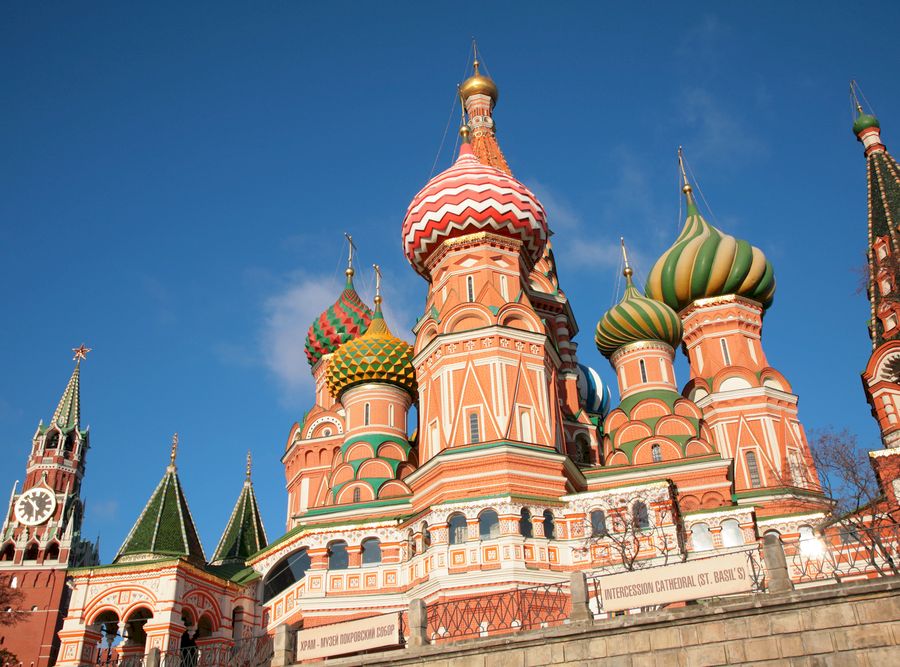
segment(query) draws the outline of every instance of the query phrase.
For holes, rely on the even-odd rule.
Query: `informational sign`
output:
[[[602,611],[607,612],[752,591],[753,581],[750,560],[745,552],[739,552],[681,563],[598,577],[599,594],[602,600]]]
[[[297,635],[297,657],[298,661],[353,653],[371,649],[401,646],[401,614],[398,612],[300,630]]]

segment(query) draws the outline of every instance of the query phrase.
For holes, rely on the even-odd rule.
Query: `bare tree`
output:
[[[12,626],[24,619],[25,615],[20,608],[23,601],[24,597],[21,591],[11,587],[9,580],[0,580],[0,627],[7,626]],[[18,657],[5,648],[0,648],[0,665],[15,665],[19,664]]]

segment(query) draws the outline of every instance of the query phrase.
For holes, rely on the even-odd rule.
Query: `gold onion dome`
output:
[[[357,384],[372,382],[389,383],[400,387],[415,397],[417,390],[414,367],[412,363],[413,349],[408,343],[392,335],[382,315],[380,297],[376,297],[376,307],[370,324],[364,334],[343,344],[331,358],[328,369],[327,383],[330,393],[337,399],[347,389]]]
[[[489,96],[492,100],[493,104],[496,104],[499,94],[497,86],[490,77],[480,74],[479,69],[480,62],[476,58],[473,64],[474,66],[474,74],[463,82],[459,88],[459,94],[464,103],[471,96],[477,94],[483,94]]]
[[[619,303],[606,312],[597,324],[595,338],[597,349],[607,358],[611,357],[616,350],[628,344],[643,341],[660,341],[674,348],[679,344],[682,338],[682,328],[681,321],[677,314],[664,303],[645,297],[634,285],[632,279],[632,271],[626,262],[625,272],[626,286],[623,297]]]
[[[700,214],[693,196],[691,186],[685,182],[683,190],[687,199],[687,214],[684,226],[677,240],[658,260],[650,272],[645,291],[648,296],[664,303],[678,312],[698,299],[729,295],[738,295],[758,302],[765,308],[771,305],[776,287],[773,267],[759,248],[722,232],[708,223]]]

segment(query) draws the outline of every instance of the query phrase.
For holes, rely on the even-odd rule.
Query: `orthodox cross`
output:
[[[178,441],[178,436],[177,432],[173,434],[170,457],[170,467],[174,467],[177,453]]]
[[[356,247],[350,234],[345,232],[344,235],[347,240],[348,244],[348,268],[352,269],[353,256],[356,249]]]

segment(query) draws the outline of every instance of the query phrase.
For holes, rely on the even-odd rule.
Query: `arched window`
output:
[[[634,527],[639,530],[643,530],[649,528],[650,526],[649,514],[647,506],[643,501],[636,501],[632,507],[632,515]]]
[[[423,521],[421,525],[422,538],[423,546],[423,551],[428,549],[431,545],[431,535],[430,530],[427,523]]]
[[[352,498],[352,502],[355,503],[359,503],[361,499],[361,488],[357,487],[353,489]]]
[[[47,437],[45,441],[45,449],[54,449],[58,448],[60,435],[58,431],[54,430]]]
[[[576,463],[586,465],[590,465],[592,462],[592,454],[588,437],[585,434],[581,433],[576,436],[575,443],[575,447]]]
[[[304,577],[310,566],[310,559],[305,548],[288,556],[274,567],[264,579],[264,589],[263,602],[268,601]]]
[[[75,440],[75,436],[74,432],[69,434],[66,438],[64,442],[64,452],[70,453],[74,450]]]
[[[343,541],[335,541],[328,545],[327,551],[328,563],[328,569],[333,570],[338,570],[347,569],[349,565],[349,560],[346,543]]]
[[[370,416],[371,411],[370,404],[368,402],[364,404],[364,425],[370,425]]]
[[[479,526],[479,536],[481,540],[497,539],[500,535],[498,514],[493,510],[485,510],[478,516]]]
[[[522,508],[519,521],[519,533],[524,537],[529,538],[533,538],[533,527],[532,518],[530,510],[526,508]]]
[[[661,449],[659,444],[653,444],[651,448],[651,454],[653,462],[661,462],[662,458]]]
[[[751,451],[747,451],[745,454],[745,458],[748,472],[752,488],[759,488],[761,485],[761,481],[759,469],[755,452]]]
[[[244,612],[241,607],[237,607],[233,610],[232,617],[232,640],[236,642],[243,638],[244,616]]]
[[[12,542],[10,542],[5,545],[0,553],[0,561],[10,561],[14,560],[15,548]]]
[[[480,431],[478,414],[472,411],[469,415],[469,436],[470,434],[469,442],[473,444],[480,442]]]
[[[500,275],[499,280],[500,290],[501,296],[505,301],[509,301],[508,288],[508,281],[506,275]]]
[[[59,557],[60,551],[58,543],[54,542],[47,547],[45,552],[44,559],[46,561],[58,561]]]
[[[597,509],[590,512],[591,534],[592,537],[603,537],[607,535],[606,517],[604,510]]]
[[[520,412],[520,437],[523,442],[531,442],[532,438],[532,423],[530,410],[525,409]]]
[[[414,532],[411,527],[407,532],[407,546],[410,558],[415,556],[417,553],[417,542],[415,538]]]
[[[380,544],[380,540],[377,538],[367,538],[361,543],[362,551],[362,564],[364,565],[377,564],[381,562],[382,557]]]
[[[474,280],[473,276],[470,275],[466,277],[467,297],[469,302],[475,302]]]
[[[449,541],[450,545],[456,545],[463,544],[467,538],[467,524],[465,516],[459,513],[451,515],[448,521],[449,533]]]
[[[24,555],[24,560],[37,560],[38,554],[39,549],[38,544],[33,542],[26,549]]]
[[[641,358],[639,361],[639,367],[641,379],[642,383],[647,383],[648,379],[645,361]]]
[[[708,525],[704,523],[696,523],[691,528],[691,536],[694,551],[704,551],[713,549],[713,538]]]
[[[738,521],[733,519],[728,519],[721,522],[720,526],[722,542],[724,547],[733,547],[742,545],[744,542],[743,535]]]
[[[11,579],[10,584],[10,588],[14,589],[18,588],[18,578],[15,574]]]
[[[801,553],[806,556],[811,557],[820,556],[824,549],[823,543],[817,537],[814,530],[809,526],[801,526],[799,529],[799,544]]]
[[[556,539],[555,520],[552,512],[548,509],[543,512],[543,518],[544,536],[548,539]]]
[[[388,410],[389,426],[394,427],[394,404],[390,404]]]

